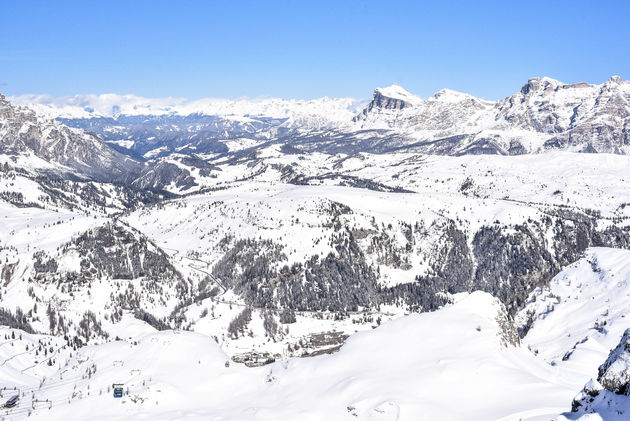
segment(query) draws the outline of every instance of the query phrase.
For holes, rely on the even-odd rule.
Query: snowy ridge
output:
[[[116,117],[122,115],[134,116],[143,115],[183,115],[200,114],[227,117],[237,117],[245,119],[249,116],[281,119],[305,117],[317,117],[335,122],[347,121],[351,118],[360,102],[350,98],[324,98],[309,100],[288,100],[277,98],[253,99],[237,99],[233,100],[213,98],[208,98],[190,101],[180,98],[147,98],[129,95],[103,94],[101,95],[79,95],[56,98],[44,95],[26,95],[10,98],[14,104],[30,106],[43,115],[54,118],[60,117],[65,118]]]
[[[28,105],[47,117],[59,118],[70,125],[95,131],[112,143],[133,141],[131,148],[142,155],[154,149],[165,146],[167,155],[186,145],[205,151],[214,148],[213,141],[238,138],[282,143],[288,139],[295,145],[307,144],[319,151],[330,150],[332,144],[337,150],[381,153],[393,150],[403,150],[442,155],[487,154],[515,155],[560,149],[581,152],[630,153],[627,141],[630,113],[630,83],[614,76],[602,84],[566,84],[550,78],[532,78],[515,94],[497,101],[489,101],[445,88],[424,101],[398,85],[375,89],[372,100],[367,103],[348,98],[323,98],[310,100],[260,99],[202,99],[191,101],[174,98],[149,99],[130,95],[81,95],[58,98],[34,95],[11,98],[15,104]]]
[[[418,104],[422,102],[421,98],[417,96],[412,94],[400,85],[396,84],[387,87],[381,88],[376,88],[374,92],[375,96],[380,95],[389,98],[403,101],[409,104],[414,105]]]

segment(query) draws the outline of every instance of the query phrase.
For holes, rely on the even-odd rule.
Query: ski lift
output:
[[[3,404],[4,408],[12,408],[16,406],[19,400],[19,394],[18,394],[16,395],[15,395],[6,401],[4,405]]]
[[[113,389],[113,397],[116,398],[122,398],[123,396],[123,384],[114,384],[112,385]]]

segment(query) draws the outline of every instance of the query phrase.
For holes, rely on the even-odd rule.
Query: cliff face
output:
[[[49,162],[60,164],[83,175],[99,179],[122,179],[130,177],[141,168],[140,164],[125,155],[115,151],[96,136],[83,130],[70,128],[56,121],[39,116],[28,108],[13,106],[4,96],[0,95],[0,152],[4,154],[32,154]]]
[[[604,363],[599,367],[597,380],[591,379],[575,398],[572,404],[572,412],[581,414],[584,419],[588,418],[590,414],[597,414],[607,420],[626,420],[630,411],[630,365],[630,329],[626,329],[618,345],[612,350]]]

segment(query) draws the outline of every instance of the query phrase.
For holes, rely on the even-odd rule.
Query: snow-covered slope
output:
[[[210,338],[199,334],[164,332],[144,335],[130,341],[119,341],[83,348],[72,356],[62,346],[53,368],[42,372],[46,377],[39,389],[40,378],[29,372],[17,381],[26,393],[22,400],[44,402],[31,411],[16,409],[8,411],[18,420],[30,414],[30,419],[114,419],[118,418],[259,420],[319,420],[323,419],[400,420],[434,419],[449,420],[494,420],[523,419],[555,414],[574,393],[571,388],[557,381],[554,370],[517,343],[518,338],[499,303],[486,293],[458,297],[456,304],[436,312],[409,316],[387,323],[374,330],[352,336],[337,354],[306,359],[287,359],[265,367],[249,368],[228,363],[228,358]],[[124,383],[125,395],[121,400],[112,398],[111,383]],[[20,371],[22,361],[9,362],[13,370]]]
[[[629,388],[630,372],[630,329],[627,329],[616,347],[612,350],[604,363],[599,367],[597,379],[591,379],[574,399],[572,405],[572,413],[564,415],[561,419],[588,420],[596,419],[625,421],[630,415],[630,392]]]
[[[22,161],[9,161],[9,173],[0,172],[0,192],[13,203],[3,210],[13,226],[5,232],[37,242],[29,233],[31,227],[45,234],[49,225],[57,224],[56,211],[76,217],[77,226],[58,239],[47,255],[36,255],[35,247],[10,254],[8,264],[20,261],[19,271],[6,268],[14,293],[2,305],[14,311],[17,303],[24,309],[32,308],[36,300],[57,295],[64,300],[70,299],[63,283],[48,282],[40,288],[27,282],[28,278],[79,279],[73,293],[102,308],[102,318],[114,311],[148,312],[170,327],[181,326],[216,337],[230,356],[247,349],[295,356],[316,348],[298,344],[313,335],[335,330],[346,335],[409,311],[436,309],[448,301],[446,294],[481,289],[499,296],[513,312],[520,307],[533,287],[550,279],[589,245],[628,247],[627,202],[624,191],[630,165],[626,156],[559,153],[513,157],[492,156],[432,157],[411,154],[355,155],[302,154],[273,145],[251,156],[217,158],[204,167],[185,156],[166,158],[161,162],[182,171],[180,182],[165,186],[174,193],[191,193],[168,201],[157,197],[131,198],[116,186],[99,183],[88,184],[91,200],[81,184],[56,185],[56,190],[76,191],[66,205],[56,205],[40,179],[27,178],[12,167]],[[153,244],[187,281],[187,287],[165,286],[163,303],[152,290],[154,282],[133,267],[145,261],[142,255]],[[248,305],[254,307],[248,329],[230,336],[229,325]],[[270,320],[278,324],[284,310],[294,310],[299,323],[279,335]],[[50,213],[36,225],[17,206],[42,206]],[[115,247],[103,247],[111,230],[85,233],[113,221]],[[109,299],[92,301],[88,293],[96,282]],[[88,241],[81,244],[86,271],[76,255],[76,237],[86,234]],[[66,318],[80,320],[86,308],[69,309]],[[87,270],[110,265],[113,269],[91,276]],[[128,267],[114,264],[128,248]],[[117,222],[103,218],[124,211]],[[46,271],[40,269],[53,260],[59,265]],[[221,297],[206,295],[218,286]],[[96,217],[93,225],[85,226],[78,223]],[[148,175],[133,182],[151,184]],[[119,294],[135,297],[138,293],[137,300],[119,299]],[[123,246],[127,240],[136,243],[136,247]],[[74,266],[63,265],[64,260],[77,262]],[[10,248],[14,239],[1,243]],[[198,184],[185,189],[191,179]]]
[[[553,279],[548,286],[535,290],[532,294],[529,302],[520,313],[522,320],[530,320],[531,326],[524,342],[538,352],[544,358],[557,364],[568,364],[576,367],[596,367],[604,360],[609,351],[619,340],[625,330],[630,327],[630,319],[627,318],[628,302],[630,295],[630,251],[600,248],[590,248],[579,261],[571,265]]]
[[[615,78],[601,85],[567,85],[547,78],[530,80],[519,93],[495,103],[445,89],[424,100],[396,85],[377,89],[372,102],[357,109],[351,100],[156,101],[132,97],[91,97],[48,101],[46,112],[80,128],[70,128],[30,110],[2,102],[0,166],[0,324],[23,331],[5,330],[0,352],[0,378],[10,387],[22,386],[20,415],[66,417],[98,408],[103,417],[266,419],[418,419],[420,413],[434,419],[548,419],[570,409],[572,397],[593,377],[627,327],[625,306],[630,242],[630,158],[627,153],[628,83]],[[107,386],[122,381],[130,388],[124,404],[113,407]],[[514,315],[524,337],[522,347],[510,326]]]
[[[155,332],[125,319],[120,322],[118,333],[126,339],[91,345],[75,350],[76,344],[53,337],[4,328],[0,332],[1,375],[4,382],[19,390],[20,406],[2,411],[13,419],[106,419],[127,418],[256,420],[330,419],[399,420],[433,419],[450,420],[528,420],[571,419],[595,413],[604,419],[623,420],[627,409],[627,397],[613,394],[591,381],[577,397],[576,413],[567,412],[576,393],[606,358],[608,342],[614,347],[620,338],[615,335],[630,324],[625,320],[624,288],[629,271],[629,251],[596,248],[587,250],[584,258],[564,270],[552,282],[547,292],[535,291],[520,320],[533,320],[522,343],[504,307],[487,293],[459,294],[453,297],[453,303],[435,312],[410,315],[383,324],[376,329],[352,335],[337,353],[304,359],[286,357],[272,364],[253,368],[233,363],[208,334],[185,332]],[[610,386],[604,376],[617,379],[625,351],[624,339],[600,370],[602,384]],[[564,362],[556,358],[581,334],[587,335]],[[124,396],[120,400],[112,397],[111,384],[123,383]],[[606,320],[589,329],[593,317],[600,318],[605,308]],[[548,306],[550,294],[554,293],[553,309]],[[3,390],[8,398],[16,392]]]
[[[630,327],[628,315],[628,303],[630,295],[630,251],[600,248],[588,249],[579,261],[571,265],[553,279],[548,286],[538,289],[531,294],[530,301],[519,314],[518,321],[526,333],[522,344],[559,369],[568,378],[586,385],[583,391],[576,396],[572,414],[566,414],[560,419],[576,419],[582,416],[587,419],[626,420],[629,402],[627,397],[615,397],[615,392],[624,394],[626,389],[612,386],[627,384],[628,363],[624,355],[627,338],[624,334]],[[600,414],[601,418],[589,418],[586,414]]]

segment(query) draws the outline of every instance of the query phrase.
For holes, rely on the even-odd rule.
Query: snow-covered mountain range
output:
[[[626,330],[630,237],[630,83],[615,77],[600,85],[567,85],[549,78],[531,79],[519,92],[500,101],[488,101],[445,89],[424,100],[397,85],[376,89],[371,102],[348,99],[288,100],[179,100],[107,95],[55,98],[36,96],[0,99],[0,325],[0,393],[19,388],[21,407],[3,409],[9,417],[71,418],[98,408],[103,418],[335,419],[574,419],[600,413],[624,419],[627,385]],[[111,383],[125,383],[124,405],[111,405]],[[452,405],[453,393],[461,397],[461,405]],[[619,413],[601,412],[613,404]]]
[[[3,154],[33,154],[51,163],[71,168],[88,176],[99,179],[105,178],[110,180],[130,175],[136,169],[133,160],[113,150],[96,136],[79,129],[70,128],[52,119],[42,117],[30,109],[11,105],[4,96],[0,95],[0,149]]]
[[[29,105],[43,115],[57,119],[73,127],[83,128],[101,135],[105,140],[137,154],[152,157],[182,151],[190,153],[226,152],[225,140],[246,139],[250,142],[276,142],[289,143],[310,151],[331,152],[389,152],[397,150],[450,155],[473,154],[509,154],[537,153],[549,150],[563,150],[628,154],[630,134],[630,83],[614,76],[601,85],[582,83],[568,85],[546,77],[530,79],[517,93],[502,100],[489,101],[446,89],[426,99],[419,98],[398,85],[376,89],[370,103],[344,98],[338,99],[324,98],[306,101],[276,99],[244,100],[207,99],[192,101],[171,98],[157,99],[112,95],[91,95],[57,98],[30,95],[12,98],[14,104]]]

